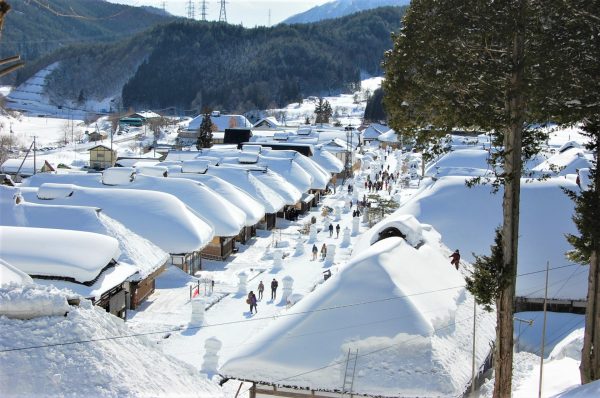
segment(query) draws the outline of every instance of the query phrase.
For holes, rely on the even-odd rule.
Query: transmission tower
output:
[[[163,12],[166,12],[166,1],[162,1],[162,8]]]
[[[224,0],[220,0],[220,5],[219,22],[227,22],[226,9],[226,1]]]
[[[186,7],[187,11],[187,17],[191,19],[195,19],[195,13],[194,4],[193,0],[188,0],[188,3]]]
[[[202,21],[206,21],[207,19],[207,7],[206,0],[202,0],[201,3],[201,19]]]

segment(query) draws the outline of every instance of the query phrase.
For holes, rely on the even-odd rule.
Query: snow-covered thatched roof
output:
[[[435,176],[439,177],[452,175],[469,176],[480,176],[489,175],[492,171],[487,163],[489,156],[489,152],[481,149],[463,149],[452,151],[444,155],[425,170],[425,176]]]
[[[316,146],[314,149],[314,153],[311,159],[321,166],[324,169],[331,173],[340,173],[344,168],[343,162],[321,146]]]
[[[210,175],[187,172],[183,173],[173,173],[169,174],[169,178],[184,178],[203,183],[236,206],[246,214],[246,226],[253,226],[259,222],[265,214],[265,207],[241,189],[226,181],[218,177]]]
[[[310,158],[294,150],[274,150],[266,147],[261,154],[269,158],[284,158],[291,159],[312,177],[311,189],[325,189],[331,178],[331,174],[324,170],[320,165]]]
[[[121,256],[117,239],[100,234],[68,230],[0,226],[0,257],[27,274],[46,277],[71,278],[80,283],[90,282],[97,278],[104,269]],[[129,276],[134,272],[130,270]]]
[[[393,143],[395,143],[399,142],[398,137],[398,135],[394,130],[390,129],[390,130],[378,136],[377,139],[382,142]]]
[[[569,147],[569,148],[552,156],[545,161],[533,168],[533,171],[539,174],[544,174],[559,175],[563,176],[569,174],[575,174],[577,169],[588,168],[592,167],[592,158],[587,156],[583,149],[576,147]]]
[[[552,268],[560,268],[550,272],[548,297],[559,299],[586,299],[587,285],[587,268],[577,266],[561,268],[569,263],[564,254],[572,248],[565,238],[565,234],[577,234],[573,220],[573,203],[560,188],[564,187],[573,190],[578,189],[573,180],[562,178],[552,178],[546,181],[531,182],[523,179],[521,183],[521,212],[520,217],[518,274],[537,272],[517,279],[517,296],[539,298],[544,296],[544,273],[546,262],[550,262]],[[441,178],[434,183],[421,189],[417,194],[403,205],[396,213],[413,215],[425,223],[430,224],[441,233],[443,242],[452,249],[459,249],[466,260],[473,261],[472,253],[487,255],[494,240],[494,230],[502,223],[502,189],[496,194],[492,194],[493,187],[489,185],[477,185],[471,188],[464,184],[469,177],[450,176]],[[561,282],[568,279],[568,285]]]
[[[217,131],[224,131],[229,128],[251,128],[252,124],[247,118],[242,115],[216,115],[216,112],[215,115],[211,115],[211,120]],[[188,128],[187,126],[188,131],[194,131],[198,130],[201,124],[204,117],[203,115],[199,115],[190,121]]]
[[[115,238],[119,243],[121,254],[118,258],[119,263],[118,268],[122,263],[134,266],[137,273],[132,277],[137,279],[144,278],[155,271],[167,261],[168,255],[156,245],[134,233],[117,221],[102,213],[99,208],[92,207],[55,205],[30,203],[22,200],[18,203],[14,198],[20,195],[20,189],[0,186],[0,218],[4,226],[44,228],[81,231],[101,234]]]
[[[147,239],[169,254],[183,254],[200,250],[206,246],[214,236],[214,231],[211,226],[197,216],[183,203],[174,196],[160,192],[141,190],[110,188],[89,188],[76,185],[45,183],[40,179],[31,182],[32,187],[40,183],[40,191],[36,188],[21,187],[22,194],[26,201],[33,203],[97,207],[102,209],[103,213],[116,220],[135,233]],[[73,181],[68,179],[63,180],[59,179],[54,181]]]
[[[463,276],[448,263],[447,250],[441,247],[438,234],[430,228],[404,218],[402,224],[407,227],[418,225],[421,230],[403,231],[422,243],[417,249],[400,237],[390,237],[370,245],[369,237],[362,238],[363,249],[357,250],[349,263],[288,311],[288,315],[273,322],[220,368],[220,373],[225,376],[277,385],[329,391],[339,390],[342,384],[348,350],[358,353],[353,388],[353,393],[377,396],[461,396],[471,379],[471,351],[464,348],[471,345],[473,298],[465,291]],[[481,312],[478,321],[476,356],[477,365],[482,364],[489,351],[489,344],[495,337],[494,314]],[[377,227],[387,228],[387,220]]]

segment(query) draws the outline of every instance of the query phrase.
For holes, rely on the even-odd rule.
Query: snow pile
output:
[[[134,181],[135,175],[135,169],[132,167],[113,167],[105,170],[102,174],[102,183],[106,185],[117,186],[123,185],[127,185]]]
[[[52,286],[45,287],[37,286],[32,283],[22,284],[3,285],[0,289],[0,317],[4,316],[11,319],[31,319],[39,317],[54,316],[62,316],[70,310],[67,300],[68,296],[64,291],[60,291],[56,288]],[[7,264],[0,259],[0,273],[4,274],[7,268]],[[0,383],[3,387],[6,384]],[[14,268],[10,271],[15,272]]]
[[[41,346],[49,346],[44,348],[35,348],[2,353],[0,364],[0,382],[3,397],[44,396],[114,396],[163,396],[182,397],[187,396],[222,397],[219,387],[190,367],[165,354],[153,343],[142,337],[113,338],[132,334],[124,322],[86,301],[81,301],[81,307],[69,307],[67,316],[45,316],[25,321],[0,317],[0,329],[4,331],[0,336],[0,350]],[[51,288],[31,287],[9,291],[0,290],[2,301],[7,294],[14,300],[28,300],[33,297],[43,297],[47,300],[65,301],[66,294]],[[88,341],[84,343],[62,344],[78,341]]]
[[[434,183],[421,189],[415,196],[402,205],[396,213],[414,215],[423,223],[431,224],[442,236],[445,244],[453,249],[459,249],[467,261],[473,261],[472,253],[489,254],[490,246],[493,242],[495,228],[501,225],[502,217],[502,188],[496,195],[492,194],[492,187],[488,185],[478,185],[472,188],[465,187],[466,177],[442,177]],[[564,256],[571,248],[565,238],[566,233],[578,233],[571,219],[574,210],[573,203],[562,191],[561,186],[576,191],[576,184],[563,178],[553,178],[546,181],[527,182],[523,178],[521,186],[521,202],[518,274],[537,273],[517,278],[517,296],[539,298],[544,296],[544,271],[549,260],[551,268],[558,268],[569,264]],[[575,266],[551,270],[549,278],[549,298],[586,299],[587,285],[587,268]]]
[[[567,391],[563,392],[552,397],[553,398],[587,398],[596,397],[600,396],[600,380],[598,380],[593,382],[583,385],[568,389]]]
[[[465,291],[462,276],[449,264],[435,231],[425,232],[423,245],[417,249],[398,236],[387,238],[363,250],[358,249],[352,260],[312,293],[296,304],[287,316],[278,320],[259,333],[253,341],[222,366],[220,373],[226,376],[284,386],[295,386],[317,390],[338,391],[342,383],[348,351],[359,349],[353,391],[360,394],[391,396],[457,396],[463,393],[471,377],[471,350],[464,348],[471,345],[473,298]],[[476,364],[482,364],[489,350],[489,344],[495,337],[494,315],[480,311],[478,317]]]
[[[365,233],[363,238],[357,243],[356,248],[357,252],[368,249],[367,248],[383,238],[386,232],[398,232],[404,236],[404,238],[411,246],[416,247],[420,246],[424,242],[423,233],[423,227],[417,220],[415,217],[408,215],[394,215],[386,218]]]
[[[57,230],[41,228],[26,228],[1,226],[0,231],[0,239],[3,243],[0,247],[0,256],[8,262],[27,274],[54,277],[70,277],[81,283],[94,280],[113,259],[117,259],[120,255],[119,245],[116,239],[106,236],[94,233],[66,230]]]
[[[191,160],[183,161],[181,165],[181,171],[184,173],[205,173],[208,167],[212,162],[206,159],[200,159],[196,160]]]
[[[167,177],[168,175],[168,168],[163,166],[159,166],[158,165],[154,166],[136,166],[135,168],[137,173],[155,177]]]

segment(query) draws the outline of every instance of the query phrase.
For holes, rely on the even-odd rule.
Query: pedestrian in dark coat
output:
[[[454,253],[449,257],[453,260],[451,260],[451,264],[455,266],[458,271],[460,259],[460,254],[458,249],[456,249]]]
[[[271,283],[271,298],[273,301],[276,297],[276,291],[278,287],[278,283],[276,279],[274,277]]]
[[[327,248],[325,243],[324,242],[321,248],[321,255],[323,261],[326,257],[327,253]]]
[[[312,251],[312,257],[313,255],[312,259],[313,261],[317,259],[318,249],[316,245],[317,244],[313,244]]]
[[[327,229],[329,229],[330,237],[332,237],[334,228],[332,224],[329,224],[329,228]]]
[[[339,224],[337,224],[335,228],[336,230],[336,239],[340,237],[339,236],[340,228],[341,228]]]
[[[249,304],[250,308],[250,312],[252,313],[254,308],[254,313],[258,312],[257,311],[257,300],[255,294],[252,292],[254,291],[250,291],[248,295],[247,302]]]

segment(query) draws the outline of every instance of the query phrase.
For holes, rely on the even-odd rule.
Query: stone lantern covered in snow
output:
[[[304,254],[304,242],[302,238],[303,237],[299,237],[296,242],[295,250],[295,254],[296,256],[300,256]]]
[[[359,217],[354,217],[352,221],[352,236],[354,236],[358,235],[359,231],[359,225],[360,221]]]
[[[193,327],[202,326],[204,323],[205,307],[205,303],[204,299],[200,298],[196,298],[191,301],[191,316],[190,320],[189,325]]]
[[[246,295],[247,293],[247,283],[248,275],[243,271],[238,274],[239,281],[238,290],[238,294],[242,295]]]
[[[309,236],[309,242],[312,243],[316,241],[317,239],[317,226],[314,224],[313,223],[310,227]]]
[[[293,278],[289,276],[285,276],[282,280],[282,286],[283,284],[282,291],[282,299],[287,302],[288,297],[292,294],[293,288],[293,282],[294,282]]]
[[[217,374],[218,362],[219,358],[218,355],[218,351],[221,349],[222,345],[221,341],[215,337],[211,337],[205,341],[205,352],[201,369],[201,372],[207,374]]]
[[[332,265],[334,260],[336,245],[332,244],[328,244],[327,247],[327,253],[325,261],[326,266],[327,265]]]
[[[350,229],[347,227],[345,227],[343,231],[343,235],[342,246],[346,247],[350,245]]]
[[[273,263],[272,270],[276,271],[281,269],[283,265],[283,252],[280,250],[274,250],[273,253]]]

